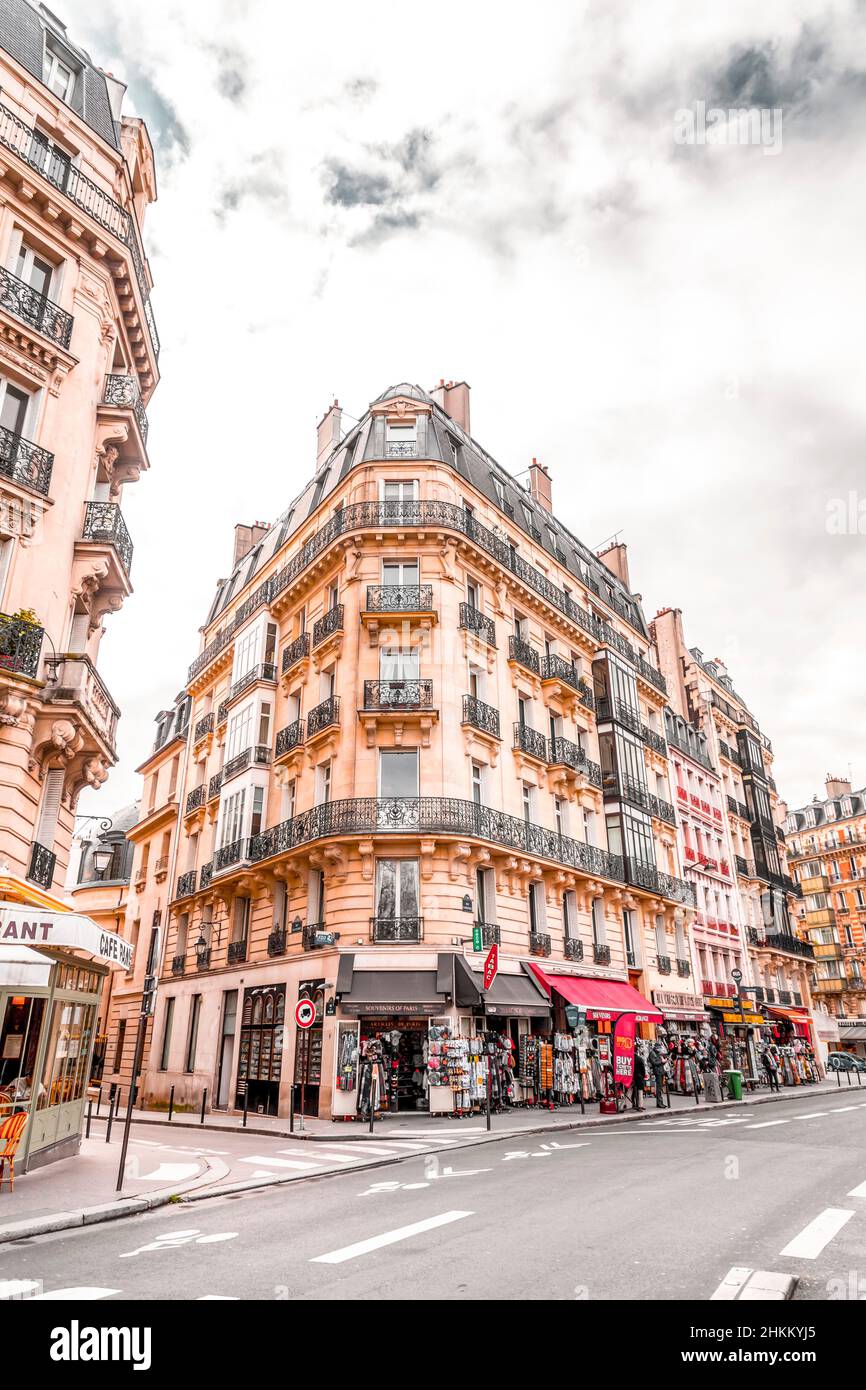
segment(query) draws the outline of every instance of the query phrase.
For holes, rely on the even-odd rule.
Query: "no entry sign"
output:
[[[315,1004],[309,999],[305,998],[298,1001],[294,1011],[294,1015],[298,1028],[305,1030],[311,1027],[315,1021],[316,1015]]]
[[[490,989],[498,972],[498,946],[494,943],[491,947],[484,963],[483,974],[483,987],[485,991]]]

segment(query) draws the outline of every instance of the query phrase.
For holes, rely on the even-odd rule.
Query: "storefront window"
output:
[[[46,1000],[30,996],[10,996],[7,1002],[0,1037],[0,1114],[15,1101],[29,1100]]]
[[[86,1082],[86,1065],[96,1006],[57,1001],[53,1004],[51,1022],[36,1103],[38,1110],[81,1100]]]

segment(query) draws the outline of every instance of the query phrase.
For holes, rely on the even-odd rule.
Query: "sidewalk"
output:
[[[492,1116],[490,1133],[483,1114],[463,1120],[419,1112],[376,1121],[372,1135],[366,1122],[338,1123],[305,1117],[303,1130],[289,1131],[287,1118],[250,1116],[245,1131],[238,1115],[211,1114],[202,1126],[197,1115],[176,1116],[170,1123],[163,1112],[135,1112],[122,1195],[114,1195],[120,1151],[120,1127],[114,1127],[111,1143],[105,1144],[105,1115],[93,1120],[91,1140],[83,1139],[80,1155],[16,1177],[15,1190],[0,1192],[0,1243],[142,1212],[177,1198],[187,1201],[338,1174],[359,1168],[385,1167],[417,1154],[477,1146],[508,1137],[538,1135],[654,1120],[708,1119],[718,1111],[818,1097],[852,1099],[858,1088],[866,1105],[866,1085],[849,1084],[844,1076],[840,1088],[835,1077],[813,1085],[785,1088],[777,1095],[763,1089],[740,1102],[696,1103],[693,1097],[671,1094],[671,1108],[659,1110],[651,1097],[645,1109],[600,1117],[597,1104],[587,1105],[583,1117],[578,1106],[553,1110],[519,1109]],[[291,1141],[295,1147],[270,1150],[241,1143],[247,1137]],[[222,1134],[223,1149],[211,1148],[213,1134]],[[278,1167],[277,1173],[265,1171],[268,1164]]]

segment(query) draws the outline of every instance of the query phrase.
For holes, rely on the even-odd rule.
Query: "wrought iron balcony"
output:
[[[647,725],[642,723],[640,730],[640,735],[644,744],[663,756],[667,756],[667,744],[665,738]]]
[[[649,799],[651,814],[655,817],[673,826],[676,825],[676,816],[673,806],[669,803],[651,793]]]
[[[755,877],[753,864],[745,858],[735,854],[734,859],[738,873],[745,877]]]
[[[312,632],[312,644],[314,648],[318,646],[335,633],[343,631],[344,625],[344,604],[336,604],[321,618],[314,624]]]
[[[226,763],[222,770],[223,785],[251,765],[261,766],[269,764],[271,760],[271,749],[265,745],[255,745],[247,748]]]
[[[199,970],[205,970],[210,968],[211,962],[211,947],[196,949],[196,968]]]
[[[222,845],[216,852],[214,858],[214,872],[219,872],[238,863],[248,860],[250,855],[251,840],[242,838]]]
[[[212,878],[214,865],[213,861],[209,861],[200,869],[199,883],[200,889],[203,890],[209,886]]]
[[[229,964],[241,962],[246,960],[248,944],[246,938],[229,942],[227,950],[227,961]]]
[[[207,784],[203,783],[189,791],[185,806],[185,815],[189,815],[205,805],[206,801]]]
[[[730,813],[737,816],[746,821],[750,820],[747,807],[741,802],[727,794],[726,798],[727,806]]]
[[[194,733],[194,742],[197,743],[214,730],[215,720],[214,712],[210,711],[199,719],[195,724]]]
[[[671,958],[661,955],[657,956],[657,967],[660,974],[666,975],[671,974],[672,967]]]
[[[208,801],[211,801],[220,795],[223,777],[222,769],[210,778],[208,786]]]
[[[623,799],[649,812],[651,804],[648,789],[642,784],[626,773],[613,769],[603,772],[602,785],[606,799]]]
[[[691,972],[691,966],[689,960],[681,958],[677,958],[677,974],[682,978],[686,978],[690,976]]]
[[[285,647],[282,654],[281,670],[284,675],[302,660],[310,654],[310,636],[309,632],[304,632]]]
[[[185,954],[178,954],[173,957],[171,965],[171,972],[173,976],[180,976],[184,974],[185,968]]]
[[[494,944],[501,945],[501,929],[498,925],[489,923],[482,921],[476,921],[475,926],[481,930],[481,939],[483,947],[489,947]]]
[[[336,696],[331,696],[312,709],[307,716],[307,737],[311,738],[331,726],[339,724],[340,714],[340,698]]]
[[[74,318],[55,303],[21,280],[4,267],[0,267],[0,306],[14,317],[28,325],[63,349],[68,349]]]
[[[275,751],[277,759],[284,756],[303,745],[305,734],[305,722],[302,718],[278,731],[276,738],[276,746]]]
[[[36,623],[15,615],[0,614],[0,671],[9,671],[35,679],[38,672],[44,629]]]
[[[368,585],[366,596],[366,608],[368,612],[389,613],[414,612],[433,612],[433,591],[431,585],[392,585]]]
[[[495,624],[493,620],[472,605],[467,602],[461,602],[459,609],[459,628],[472,632],[492,647],[496,647]]]
[[[553,765],[565,766],[586,776],[592,785],[602,788],[602,775],[600,766],[588,758],[583,748],[562,736],[557,736],[548,740],[548,761]]]
[[[406,680],[364,680],[364,710],[419,709],[430,709],[433,703],[433,682],[429,679],[410,679]]]
[[[550,956],[552,947],[551,939],[550,935],[541,933],[531,933],[530,934],[530,952],[532,954],[544,957]]]
[[[133,546],[119,506],[115,503],[91,501],[87,503],[82,537],[84,541],[106,542],[112,545],[116,552],[124,573],[129,577],[133,553]]]
[[[564,944],[564,955],[566,960],[577,961],[582,961],[584,958],[584,944],[582,940],[575,938],[567,938]]]
[[[423,938],[423,917],[371,917],[370,922],[370,940],[376,942],[420,942]]]
[[[779,990],[779,1003],[783,1006],[791,1006],[793,1002],[792,992],[787,990]]]
[[[787,953],[811,960],[816,958],[816,949],[812,943],[786,933],[762,932],[753,927],[749,927],[747,933],[749,943],[755,947]]]
[[[604,697],[599,699],[597,703],[597,712],[599,720],[603,723],[613,719],[625,726],[638,735],[642,732],[643,725],[639,712],[620,699]]]
[[[51,889],[56,863],[56,857],[55,853],[34,840],[31,846],[31,854],[26,875],[27,880],[47,890]]]
[[[137,378],[129,375],[109,374],[105,379],[103,394],[103,404],[120,408],[130,407],[135,416],[143,443],[146,443],[149,425]]]
[[[556,654],[552,654],[541,658],[541,678],[542,682],[557,680],[569,686],[577,692],[582,702],[589,708],[593,708],[594,702],[592,691],[577,671],[573,663]]]
[[[180,876],[177,881],[176,897],[181,898],[189,896],[195,892],[197,874],[195,869],[191,869]]]
[[[260,681],[269,682],[276,682],[277,676],[277,669],[274,663],[260,663],[244,674],[230,687],[227,697],[227,703],[231,703],[247,690]]]
[[[470,725],[495,738],[500,738],[500,719],[498,709],[485,703],[471,695],[463,695],[463,708],[462,723]]]
[[[228,705],[226,701],[222,701],[218,707],[217,712],[216,723],[218,729],[227,723],[228,716]]]
[[[640,675],[662,693],[666,693],[667,688],[664,676],[642,656],[639,652],[635,652],[634,663]]]
[[[611,959],[611,954],[610,947],[605,944],[594,943],[593,948],[593,958],[595,964],[606,966],[610,965]]]
[[[268,936],[267,950],[270,957],[275,957],[285,955],[287,947],[287,931],[284,926],[283,928],[274,929]]]
[[[403,442],[388,441],[386,444],[386,458],[415,458],[417,455],[417,441]]]
[[[14,433],[5,426],[0,426],[0,474],[45,496],[49,493],[54,458],[53,454],[20,435]]]
[[[547,742],[543,734],[520,722],[515,722],[513,726],[513,748],[518,750],[541,761],[547,762]]]
[[[520,665],[536,675],[540,675],[541,665],[540,655],[530,643],[512,633],[509,637],[508,654],[508,660]]]

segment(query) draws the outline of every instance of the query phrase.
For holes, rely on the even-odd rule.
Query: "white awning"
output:
[[[14,948],[18,952],[22,946],[38,951],[45,947],[55,947],[69,950],[115,969],[130,970],[134,951],[131,943],[118,934],[103,929],[88,917],[79,914],[50,911],[36,906],[8,902],[0,902],[0,964],[11,959],[8,953]]]

